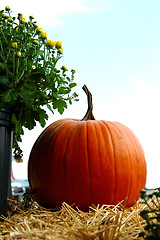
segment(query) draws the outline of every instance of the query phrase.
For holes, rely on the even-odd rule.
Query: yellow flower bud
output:
[[[29,17],[30,20],[34,19],[34,17],[35,16],[31,15]]]
[[[34,27],[37,28],[38,28],[38,24],[34,22],[33,23]]]
[[[17,17],[20,21],[21,17],[23,17],[23,14],[22,13],[18,13],[18,17]]]
[[[47,32],[41,32],[41,37],[42,39],[46,39],[47,37]]]
[[[67,65],[64,65],[60,68],[64,71],[68,71],[68,70],[66,66]]]
[[[12,45],[13,48],[17,48],[17,42],[13,42]]]
[[[57,41],[56,44],[56,48],[61,48],[62,46],[62,41]]]
[[[63,48],[59,48],[58,51],[58,53],[62,54],[63,52]]]
[[[13,20],[10,16],[8,19],[8,22],[12,22]]]
[[[5,9],[6,11],[10,11],[10,7],[8,6],[6,6]]]
[[[74,74],[76,72],[75,69],[71,69],[72,74]]]
[[[3,13],[2,16],[4,18],[8,17]]]
[[[21,52],[19,50],[16,55],[18,56],[16,57],[21,57]]]
[[[54,47],[56,45],[56,41],[48,40],[47,39],[46,45],[49,47]]]
[[[37,27],[36,30],[37,33],[43,32],[43,28],[41,28]]]
[[[16,32],[20,31],[19,30],[19,28],[16,28]]]
[[[21,24],[22,23],[26,22],[25,17],[22,16],[20,19]]]
[[[32,42],[36,45],[38,45],[38,41],[36,40],[35,40]]]
[[[46,43],[47,46],[51,47],[51,40],[47,40]]]

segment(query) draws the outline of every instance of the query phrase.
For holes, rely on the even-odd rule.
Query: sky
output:
[[[74,68],[76,70],[75,79],[77,86],[74,90],[79,94],[79,102],[75,102],[66,109],[62,116],[57,112],[53,115],[49,112],[49,119],[46,126],[59,119],[64,118],[77,118],[82,119],[87,109],[87,98],[81,87],[86,84],[93,96],[93,111],[94,115],[97,120],[103,120],[120,122],[130,128],[135,134],[141,143],[145,153],[147,164],[147,178],[146,187],[151,188],[160,187],[160,177],[159,173],[160,165],[160,116],[159,112],[160,98],[160,0],[57,0],[33,1],[29,0],[25,1],[17,0],[0,0],[0,8],[4,9],[8,4],[11,8],[15,17],[20,12],[28,19],[28,15],[34,15],[39,27],[43,27],[43,31],[47,32],[48,39],[62,41],[64,50],[63,58],[59,62],[59,67],[65,64],[68,69]],[[21,146],[24,152],[24,163],[13,163],[14,174],[16,178],[27,178],[27,163],[31,149],[37,137],[39,136],[43,129],[38,125],[33,131],[25,130]]]

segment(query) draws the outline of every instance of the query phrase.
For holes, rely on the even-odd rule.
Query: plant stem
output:
[[[92,97],[92,95],[88,89],[86,85],[85,84],[82,88],[86,94],[87,95],[88,107],[87,111],[84,117],[81,121],[95,120],[94,116],[92,112],[93,108]]]
[[[0,45],[2,53],[3,53],[3,47],[1,39],[0,41]]]
[[[6,43],[8,42],[2,29],[1,27],[1,32]]]
[[[19,81],[18,76],[19,63],[19,56],[17,60],[16,75],[16,83],[18,83],[18,79]]]

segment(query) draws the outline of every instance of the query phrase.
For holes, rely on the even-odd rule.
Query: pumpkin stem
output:
[[[92,97],[92,95],[88,89],[86,85],[85,84],[82,88],[86,94],[87,95],[88,107],[87,111],[84,117],[81,121],[94,120],[95,120],[94,116],[92,112],[93,108]]]

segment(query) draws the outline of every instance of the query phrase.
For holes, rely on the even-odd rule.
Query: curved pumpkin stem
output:
[[[92,112],[93,108],[92,97],[92,95],[88,89],[86,85],[85,84],[82,88],[86,94],[87,95],[88,107],[87,111],[84,117],[81,121],[94,120],[95,120],[94,116]]]

